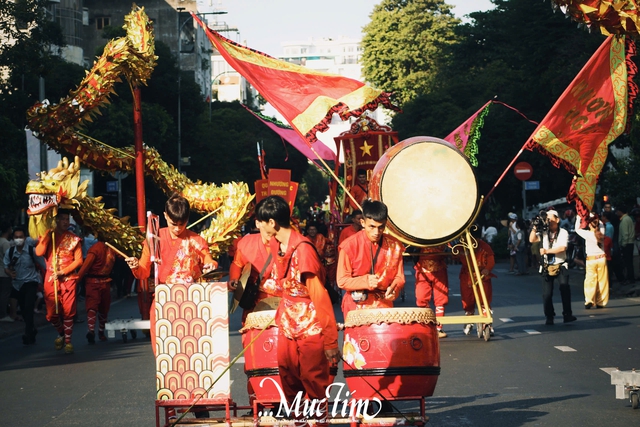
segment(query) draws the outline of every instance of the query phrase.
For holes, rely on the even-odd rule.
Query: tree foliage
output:
[[[445,65],[449,57],[449,47],[459,42],[454,30],[460,21],[453,16],[449,6],[442,0],[383,0],[374,9],[371,15],[371,22],[363,28],[364,34],[362,41],[364,52],[362,58],[364,79],[377,87],[386,91],[394,92],[402,104],[420,95],[429,93],[436,84],[436,71]]]
[[[533,2],[526,0],[494,0],[495,9],[471,14],[471,22],[456,27],[457,43],[448,47],[447,56],[451,59],[437,70],[437,87],[429,93],[421,95],[403,106],[404,113],[394,116],[393,126],[400,134],[402,139],[415,135],[446,136],[489,100],[495,99],[516,108],[533,121],[540,122],[604,39],[600,34],[588,34],[559,13],[553,13],[549,2]],[[535,125],[514,111],[494,103],[486,119],[479,145],[479,163],[476,174],[481,194],[487,194],[535,129]],[[542,202],[566,196],[572,177],[566,170],[553,167],[547,158],[537,153],[525,151],[517,160],[530,162],[535,173],[531,179],[540,181],[541,189],[537,191],[527,191],[527,205]],[[486,205],[497,216],[504,215],[509,210],[521,211],[522,205],[522,184],[509,170]]]

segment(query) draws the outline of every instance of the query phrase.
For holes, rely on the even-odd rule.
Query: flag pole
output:
[[[309,146],[312,151],[320,161],[323,165],[329,172],[329,173],[337,182],[344,190],[346,195],[351,199],[360,210],[363,209],[346,187],[343,182],[341,182],[333,170],[327,165],[325,161],[316,151],[313,147],[313,144],[309,144]]]
[[[489,197],[493,192],[504,177],[506,174],[511,168],[515,162],[523,152],[528,142],[529,141],[526,142],[518,152],[498,179],[489,192],[484,198],[484,199],[483,203],[487,201]]]

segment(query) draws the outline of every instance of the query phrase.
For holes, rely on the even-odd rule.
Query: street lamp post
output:
[[[176,9],[178,13],[177,26],[177,36],[178,44],[177,48],[178,64],[178,124],[177,128],[178,132],[178,171],[181,172],[182,164],[181,141],[181,55],[182,51],[181,38],[182,29],[189,19],[181,24],[180,21],[181,13],[186,9],[183,7],[177,7]],[[211,15],[218,15],[225,14],[228,12],[220,11],[204,13],[197,14],[200,16]]]
[[[177,48],[178,66],[178,115],[177,119],[178,121],[177,125],[178,135],[178,171],[181,172],[182,163],[181,146],[181,48],[182,50],[181,41],[181,31],[184,24],[180,25],[180,19],[182,11],[186,9],[183,7],[177,7],[178,14],[177,25],[177,38],[178,44]]]

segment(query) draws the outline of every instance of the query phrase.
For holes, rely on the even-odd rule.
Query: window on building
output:
[[[96,28],[97,30],[101,30],[105,27],[111,25],[110,22],[110,17],[96,17]]]

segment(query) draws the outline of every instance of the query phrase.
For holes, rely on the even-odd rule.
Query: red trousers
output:
[[[85,303],[87,314],[88,331],[94,331],[96,321],[98,319],[99,331],[103,333],[108,316],[111,300],[111,281],[106,281],[103,279],[95,279],[87,277],[85,281],[86,298]]]
[[[298,392],[306,393],[310,399],[321,399],[325,398],[325,392],[330,383],[329,372],[329,363],[324,352],[324,341],[321,333],[304,339],[288,339],[281,331],[278,336],[278,367],[284,393],[290,405]]]
[[[447,305],[449,300],[448,295],[448,280],[447,269],[444,268],[434,272],[428,272],[416,271],[416,305],[419,307],[429,307],[433,295],[434,304],[436,311],[436,316],[444,316],[444,306]]]
[[[70,343],[73,329],[73,318],[76,314],[77,279],[74,277],[70,277],[65,280],[57,282],[57,298],[58,302],[56,311],[54,282],[46,280],[44,286],[44,296],[47,312],[46,318],[56,329],[61,335],[64,334],[66,343]]]
[[[52,321],[53,316],[61,316],[64,318],[73,318],[76,314],[76,305],[77,283],[76,278],[68,278],[63,281],[58,281],[57,285],[58,295],[58,303],[57,314],[56,311],[54,285],[53,281],[45,283],[44,288],[44,296],[47,309],[47,320]]]
[[[462,306],[465,313],[475,313],[476,302],[470,278],[467,276],[461,276],[460,281],[460,286]],[[492,300],[492,284],[490,279],[481,281],[489,305],[490,307]],[[478,296],[480,299],[480,303],[482,303],[480,292],[478,289]]]

